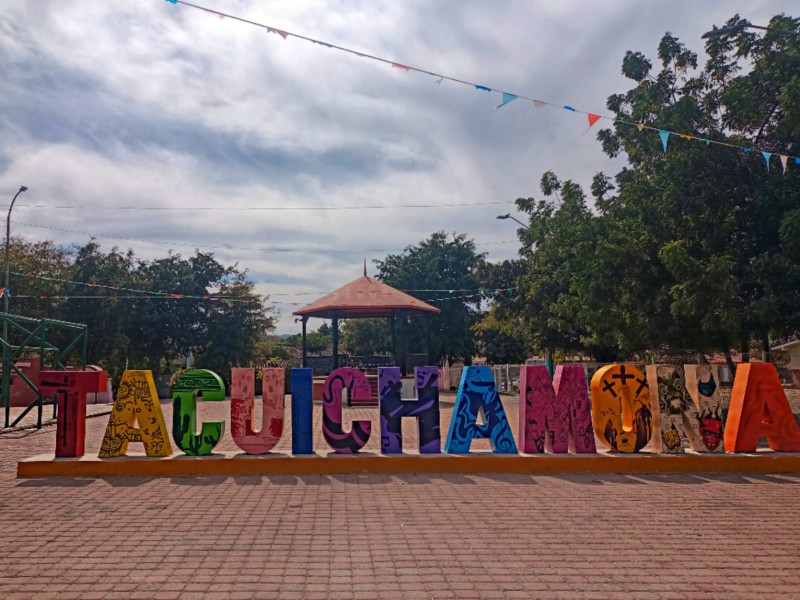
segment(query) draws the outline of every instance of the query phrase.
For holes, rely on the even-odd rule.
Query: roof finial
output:
[[[366,277],[367,275],[367,266],[366,259],[364,259],[363,275]]]

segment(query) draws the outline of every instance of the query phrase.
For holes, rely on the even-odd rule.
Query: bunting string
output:
[[[274,33],[285,39],[292,37],[318,45],[389,65],[392,68],[408,72],[415,72],[434,77],[437,84],[446,81],[468,86],[478,91],[496,93],[501,96],[501,102],[495,109],[499,109],[518,99],[532,102],[535,108],[551,107],[585,115],[590,128],[600,120],[604,119],[616,124],[621,124],[635,127],[641,132],[648,130],[659,134],[665,153],[670,136],[677,136],[682,139],[738,149],[745,153],[749,153],[753,150],[760,152],[769,171],[770,160],[773,154],[777,154],[785,174],[790,161],[800,167],[800,157],[763,150],[717,140],[713,140],[691,134],[663,129],[650,125],[626,120],[577,109],[570,105],[565,105],[523,95],[487,86],[415,66],[404,64],[398,62],[288,31],[181,0],[166,0],[166,2],[176,5],[183,5],[215,15],[220,18],[227,18],[264,29],[269,33]]]

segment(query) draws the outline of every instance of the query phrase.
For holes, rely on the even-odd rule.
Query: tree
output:
[[[699,71],[697,55],[668,32],[657,49],[662,70],[653,75],[652,62],[639,52],[628,52],[623,60],[622,73],[637,84],[628,93],[611,95],[607,104],[619,119],[613,127],[597,134],[606,153],[613,156],[625,151],[631,164],[616,176],[619,193],[598,204],[606,218],[644,241],[638,270],[645,270],[649,289],[637,293],[638,315],[648,315],[651,323],[668,314],[672,322],[659,333],[650,328],[649,341],[700,348],[712,346],[726,350],[736,343],[746,353],[754,337],[768,350],[770,334],[781,335],[800,327],[800,264],[794,242],[800,220],[796,202],[800,189],[798,170],[790,167],[785,176],[774,155],[768,171],[761,148],[776,154],[797,155],[800,151],[800,37],[781,30],[800,31],[800,19],[774,16],[765,35],[748,32],[738,14],[726,23],[732,30],[707,40],[705,66]],[[678,131],[695,138],[754,148],[751,152],[670,136],[666,155],[659,137],[628,124],[639,123],[665,131]]]
[[[219,295],[226,299],[205,305],[206,317],[206,324],[204,328],[204,346],[198,351],[197,366],[217,371],[225,380],[230,381],[230,367],[235,366],[263,366],[267,358],[264,343],[268,332],[274,329],[274,319],[269,313],[273,310],[265,308],[263,298],[254,292],[254,284],[246,279],[246,272],[240,272],[234,267],[229,270],[229,277],[220,284]]]
[[[479,291],[478,270],[483,263],[485,255],[477,252],[474,242],[464,234],[436,232],[415,246],[408,246],[402,254],[389,255],[382,261],[375,261],[378,268],[378,279],[398,289],[407,290],[412,295],[436,306],[442,310],[441,314],[430,318],[412,318],[407,326],[408,346],[409,350],[426,348],[429,328],[432,343],[431,354],[440,359],[463,359],[469,363],[477,348],[471,327],[477,321],[482,295]]]
[[[64,288],[61,280],[70,278],[70,268],[71,258],[69,249],[55,245],[52,241],[26,242],[21,238],[12,237],[9,244],[9,290],[4,291],[10,295],[10,313],[35,318],[56,317],[64,301],[49,297],[64,294],[58,293]],[[44,299],[39,296],[48,296]]]
[[[391,321],[387,319],[346,319],[341,328],[341,339],[343,349],[353,356],[369,356],[389,354],[393,353],[391,327]]]
[[[136,311],[131,311],[131,303],[139,300],[105,298],[122,293],[103,288],[72,284],[67,288],[73,297],[64,302],[62,315],[64,320],[86,324],[88,328],[89,338],[87,361],[91,364],[96,364],[107,370],[113,379],[120,377],[129,359],[130,336],[134,325],[132,318]],[[98,284],[120,288],[134,288],[135,257],[131,250],[122,255],[115,247],[108,253],[103,253],[97,243],[91,242],[75,251],[70,280]]]
[[[308,331],[306,337],[306,341],[307,351],[313,353],[319,353],[323,352],[331,346],[332,342],[332,331],[330,327],[327,323],[323,323],[316,331]],[[286,338],[285,342],[291,345],[302,346],[302,334],[297,334]]]

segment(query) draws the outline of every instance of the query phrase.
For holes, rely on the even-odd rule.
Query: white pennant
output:
[[[782,165],[784,175],[786,172],[787,164],[788,160],[788,156],[784,155],[779,155],[780,161]]]

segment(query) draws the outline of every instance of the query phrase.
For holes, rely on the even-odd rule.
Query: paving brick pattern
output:
[[[0,598],[108,599],[113,598],[300,598],[457,598],[800,598],[800,475],[538,476],[514,475],[300,476],[78,480],[72,479],[16,480],[16,460],[53,449],[54,426],[0,436]],[[107,420],[102,416],[87,420],[88,452],[96,452]],[[375,428],[367,452],[379,450],[376,409],[359,409],[346,412],[346,419],[371,417]],[[206,418],[227,412],[227,403],[202,408]],[[506,400],[509,416],[515,428],[516,403]],[[236,449],[227,433],[219,449]],[[451,404],[444,402],[443,427],[447,426]],[[315,406],[316,431],[320,430],[321,411]],[[289,449],[288,434],[278,449]]]

